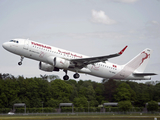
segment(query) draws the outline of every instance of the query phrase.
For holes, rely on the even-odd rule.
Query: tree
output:
[[[150,94],[154,94],[152,93],[150,93],[148,89],[148,86],[142,83],[140,83],[137,85],[137,89],[135,89],[136,95],[135,105],[140,107],[144,107],[146,105],[144,104],[151,100]]]
[[[86,97],[82,96],[80,97],[78,97],[74,98],[73,102],[76,107],[87,107],[88,106],[87,99]]]
[[[92,107],[98,107],[99,104],[97,100],[92,100],[90,101],[89,102],[89,106]]]
[[[64,102],[74,102],[75,106],[78,107],[87,107],[89,102],[89,106],[94,107],[95,107],[99,104],[106,102],[127,101],[134,103],[134,107],[135,106],[141,107],[144,106],[146,102],[154,100],[155,101],[160,102],[160,83],[156,84],[155,86],[153,85],[148,85],[140,83],[133,82],[127,81],[128,82],[120,81],[110,80],[104,83],[100,83],[92,82],[91,80],[83,81],[81,80],[77,82],[78,81],[72,80],[65,81],[58,79],[56,79],[56,76],[41,75],[41,77],[37,78],[36,77],[32,78],[25,78],[22,76],[15,77],[10,74],[1,74],[0,72],[0,107],[3,108],[7,108],[12,107],[14,103],[20,102],[25,103],[27,107],[31,108],[36,107],[41,107],[43,101],[43,106],[46,107],[58,107],[59,103]],[[153,109],[147,108],[151,111]],[[49,78],[52,81],[48,81]],[[156,110],[155,107],[154,110]]]
[[[160,83],[159,83],[155,85],[154,88],[154,95],[153,100],[156,101],[160,102],[160,93],[159,95],[160,91]]]
[[[59,99],[60,100],[64,98],[64,97],[68,99],[69,99],[72,92],[73,88],[72,86],[66,83],[65,82],[65,81],[57,79],[53,81],[52,80],[50,88],[51,96],[53,99]]]
[[[87,87],[85,93],[86,91],[86,98],[89,100],[87,101],[96,100],[95,96],[95,92],[93,88],[94,87],[90,85],[90,86]]]
[[[130,87],[127,83],[121,83],[116,90],[116,95],[115,93],[114,98],[117,102],[122,101],[134,101],[135,99],[136,94],[135,93]]]
[[[108,80],[110,81],[104,83],[103,86],[104,84],[104,95],[103,96],[105,97],[105,101],[113,102],[114,100],[114,96],[117,86],[117,82],[112,79]]]
[[[118,104],[118,106],[121,111],[125,111],[125,112],[130,110],[132,106],[130,101],[120,101]]]
[[[47,107],[51,107],[58,108],[58,107],[60,103],[60,101],[52,98],[51,99],[47,101],[46,105]]]
[[[137,93],[137,99],[135,100],[135,104],[140,107],[144,106],[142,107],[144,107],[145,103],[146,103],[151,100],[149,98],[149,93],[148,93],[145,91],[140,91],[142,92]]]
[[[1,93],[0,96],[0,108],[5,108],[6,106],[7,103],[8,105],[8,100],[6,95],[3,93]]]
[[[155,101],[152,101],[148,102],[147,110],[150,111],[157,111],[158,109],[158,103]]]
[[[46,75],[41,75],[40,73],[40,77],[44,80],[47,80],[48,79],[48,75],[44,74]]]
[[[100,105],[101,103],[105,98],[104,97],[104,85],[103,87],[102,83],[97,83],[97,85],[95,89],[95,92],[96,96],[95,94],[96,100],[97,100]]]
[[[77,88],[78,90],[78,85],[77,81],[73,80],[69,79],[71,80],[65,81],[66,83],[71,85],[73,88],[72,92],[70,96],[70,99],[68,100],[73,101],[75,97],[78,97],[78,93]]]
[[[5,85],[2,93],[5,93],[2,95],[7,97],[7,101],[8,101],[5,105],[5,107],[12,107],[13,103],[12,105],[12,100],[13,102],[16,98],[17,100],[19,90],[19,86],[18,86],[16,81],[9,78],[8,78],[4,80],[4,85]]]
[[[78,94],[79,98],[81,96],[85,96],[86,97],[88,101],[95,100],[96,99],[95,96],[95,90],[93,88],[91,81],[85,81],[79,86],[78,90],[79,88]]]

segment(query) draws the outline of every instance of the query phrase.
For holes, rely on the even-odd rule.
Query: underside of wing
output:
[[[99,62],[104,62],[111,58],[119,56],[123,53],[128,46],[125,46],[120,52],[113,54],[104,56],[94,57],[85,58],[79,59],[71,59],[70,61],[78,67],[79,65],[79,67],[83,67],[89,64],[93,64]]]
[[[155,73],[133,73],[133,75],[139,77],[147,76],[158,75]]]

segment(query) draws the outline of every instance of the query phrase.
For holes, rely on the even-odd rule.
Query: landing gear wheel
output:
[[[22,62],[18,62],[18,65],[22,65]]]
[[[21,56],[20,62],[18,62],[18,65],[22,65],[22,62],[24,58],[24,56]]]
[[[63,78],[64,80],[68,80],[69,78],[68,74],[67,76],[66,74]]]
[[[76,79],[80,77],[81,76],[77,73],[76,73],[72,76]]]

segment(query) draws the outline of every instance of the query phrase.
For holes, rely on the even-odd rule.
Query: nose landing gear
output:
[[[22,65],[22,62],[18,62],[18,65]]]
[[[22,62],[24,58],[24,56],[21,56],[20,62],[18,62],[18,65],[22,65]]]

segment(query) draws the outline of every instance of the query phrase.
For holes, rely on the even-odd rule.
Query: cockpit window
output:
[[[18,43],[18,41],[14,40],[10,40],[10,42],[13,42]]]

